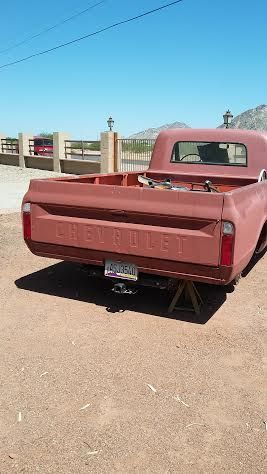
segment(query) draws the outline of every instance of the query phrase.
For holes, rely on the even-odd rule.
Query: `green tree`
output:
[[[38,135],[43,138],[53,139],[53,133],[42,132]]]

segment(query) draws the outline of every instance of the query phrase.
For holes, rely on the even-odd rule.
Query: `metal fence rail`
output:
[[[148,168],[151,158],[152,152],[154,147],[155,141],[154,139],[117,139],[117,151],[118,155],[119,171],[135,171],[144,170]]]
[[[66,160],[70,154],[72,159],[77,159],[90,160],[94,159],[95,161],[97,156],[98,156],[100,160],[100,141],[92,140],[65,140],[65,154]]]
[[[19,152],[19,150],[18,139],[7,138],[5,139],[1,139],[1,152],[3,153],[18,154]]]

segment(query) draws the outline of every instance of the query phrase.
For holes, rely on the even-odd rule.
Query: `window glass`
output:
[[[41,138],[39,139],[34,139],[34,145],[37,146],[53,146],[53,140],[49,139]]]
[[[174,146],[171,162],[182,163],[208,164],[219,165],[242,166],[247,166],[247,151],[245,145],[237,143],[206,142],[205,142],[177,142]]]

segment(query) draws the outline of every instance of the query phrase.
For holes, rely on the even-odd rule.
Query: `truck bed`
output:
[[[138,177],[141,173],[139,172],[130,172],[128,173],[118,173],[89,175],[71,178],[56,178],[52,180],[76,183],[124,187],[143,187],[143,185],[138,182]],[[151,171],[142,173],[145,176],[159,181],[168,178],[172,179],[173,184],[187,186],[191,189],[193,183],[196,190],[203,191],[203,187],[200,185],[207,179],[207,175],[186,175],[178,174],[172,175],[169,173],[159,173]],[[237,188],[245,186],[249,184],[255,183],[255,180],[247,178],[240,178],[217,176],[212,176],[212,183],[217,187],[220,192],[224,192],[231,191]],[[199,182],[200,186],[196,187]]]

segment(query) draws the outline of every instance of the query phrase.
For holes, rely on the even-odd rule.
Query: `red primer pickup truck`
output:
[[[29,189],[24,198],[22,208],[25,241],[30,250],[36,255],[87,264],[94,274],[141,284],[146,282],[163,287],[165,282],[175,278],[225,285],[234,280],[248,264],[254,253],[262,252],[267,244],[267,134],[242,130],[219,130],[174,129],[162,132],[156,141],[150,165],[146,172],[114,173],[31,181]]]

